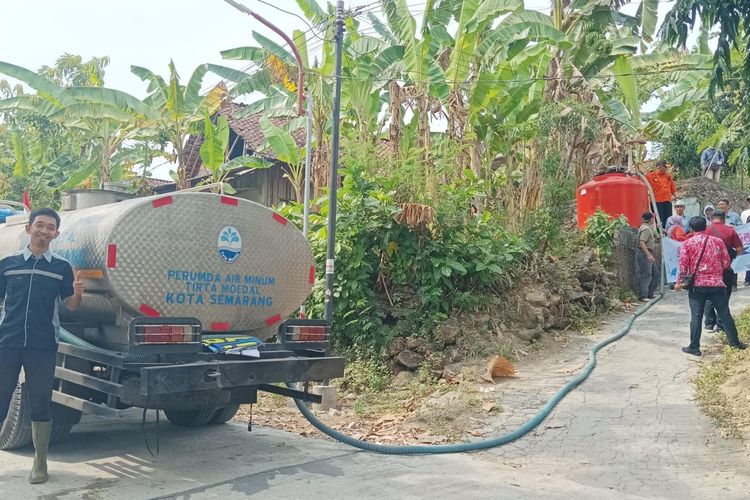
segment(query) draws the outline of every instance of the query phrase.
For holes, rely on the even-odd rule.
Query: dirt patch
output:
[[[325,411],[312,411],[315,415],[332,428],[358,439],[376,443],[391,444],[436,444],[456,441],[458,437],[451,438],[429,428],[428,424],[408,419],[416,410],[416,397],[398,399],[403,408],[397,408],[398,404],[389,410],[381,406],[378,410],[362,414],[357,408],[357,396],[345,393],[340,400],[338,408]],[[259,394],[258,405],[243,405],[233,420],[244,421],[252,419],[253,425],[265,426],[283,430],[305,436],[312,436],[319,438],[330,439],[312,426],[302,415],[291,400],[268,394]],[[397,397],[390,400],[395,404]]]
[[[500,434],[526,420],[539,410],[550,396],[587,362],[586,351],[592,343],[591,331],[598,329],[603,314],[620,309],[632,311],[635,305],[622,303],[616,284],[616,276],[598,261],[593,251],[581,245],[572,244],[563,257],[541,256],[530,260],[513,287],[488,296],[479,307],[453,314],[429,332],[414,332],[394,337],[379,360],[349,360],[344,378],[333,381],[338,387],[338,407],[326,412],[315,412],[318,417],[331,427],[363,440],[393,444],[425,444],[462,442],[479,437]],[[308,423],[293,404],[281,397],[263,394],[252,410],[253,423],[306,435],[323,436]],[[249,404],[238,413],[238,421],[252,418]],[[492,371],[499,358],[510,365]],[[493,383],[488,373],[498,376]],[[571,347],[579,350],[568,356]]]
[[[428,444],[455,443],[502,434],[515,428],[539,410],[550,396],[587,363],[586,352],[597,339],[586,333],[557,331],[545,334],[538,341],[523,348],[516,348],[513,363],[516,373],[513,377],[498,378],[494,384],[483,379],[491,356],[468,358],[460,362],[447,365],[439,381],[429,380],[427,373],[403,373],[387,381],[376,390],[339,391],[338,407],[334,410],[313,412],[326,424],[351,436],[371,442],[389,444]],[[253,424],[271,427],[318,438],[327,438],[313,427],[299,412],[292,402],[282,397],[263,393],[259,395],[258,405],[243,405],[234,420],[247,421],[252,416]],[[358,371],[357,378],[377,383],[378,375],[368,374],[372,368],[351,363],[346,369]],[[626,306],[627,315],[636,306]]]
[[[734,375],[727,380],[720,388],[720,389],[729,400],[743,400],[747,401],[750,400],[750,372],[747,370],[750,369],[750,365],[739,368],[741,372]]]
[[[746,193],[732,189],[713,180],[705,177],[695,177],[677,181],[676,184],[679,196],[684,198],[689,197],[696,197],[702,209],[707,203],[716,204],[719,199],[725,198],[729,200],[734,211],[740,212],[744,209],[745,203]]]
[[[750,352],[732,350],[717,341],[714,345],[709,344],[703,352],[707,354],[715,353],[716,357],[704,365],[699,375],[695,381],[697,398],[704,412],[717,420],[723,434],[735,437],[747,436],[750,431]],[[740,337],[747,343],[750,339],[750,308],[737,317],[737,324]]]

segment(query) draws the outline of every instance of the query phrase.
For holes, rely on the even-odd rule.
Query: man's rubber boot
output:
[[[34,462],[29,478],[29,483],[36,484],[46,482],[48,478],[47,467],[47,455],[52,429],[52,421],[42,422],[32,421],[32,438],[35,449]]]

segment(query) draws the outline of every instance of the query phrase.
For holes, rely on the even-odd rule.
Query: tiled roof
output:
[[[260,150],[265,142],[265,137],[262,132],[259,121],[264,113],[258,113],[238,118],[237,115],[247,106],[243,104],[230,102],[224,102],[217,113],[227,117],[230,127],[245,140],[247,146],[254,151]],[[292,131],[295,141],[299,147],[304,147],[306,138],[304,126]],[[287,117],[271,117],[269,121],[278,127],[287,124],[294,116]],[[264,156],[270,156],[270,152]]]
[[[226,117],[231,129],[245,141],[246,149],[256,152],[262,149],[265,139],[260,126],[259,121],[263,114],[262,112],[240,117],[240,112],[248,105],[231,102],[224,102],[218,110],[218,114]],[[207,171],[203,168],[199,152],[203,139],[200,135],[190,135],[183,149],[187,159],[187,168],[189,178],[199,177],[207,175]],[[298,146],[304,147],[306,138],[306,133],[303,126],[291,132]],[[288,117],[271,117],[270,121],[277,126],[282,126],[289,122],[294,116]],[[272,159],[276,159],[271,150],[263,151],[263,156]]]
[[[163,185],[169,184],[175,182],[171,180],[166,180],[154,178],[148,177],[150,178],[146,178],[146,182],[149,187],[152,188],[156,188]]]

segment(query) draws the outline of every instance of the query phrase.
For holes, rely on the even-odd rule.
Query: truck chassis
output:
[[[53,441],[61,439],[80,421],[82,413],[115,418],[125,409],[133,407],[162,410],[170,422],[178,426],[191,427],[224,423],[232,418],[241,404],[256,403],[258,390],[270,392],[310,402],[320,402],[320,397],[308,391],[310,382],[326,380],[343,376],[345,358],[330,356],[328,341],[282,341],[259,346],[259,359],[235,354],[219,354],[208,352],[153,352],[134,356],[90,346],[61,342],[59,346],[53,394]],[[30,422],[24,395],[24,384],[22,379],[16,388],[8,415],[0,431],[0,449],[11,449],[25,446],[31,443]],[[302,390],[286,387],[302,382]],[[294,325],[306,322],[294,319]]]

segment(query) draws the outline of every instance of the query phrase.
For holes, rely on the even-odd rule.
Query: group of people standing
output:
[[[673,201],[675,200],[677,190],[673,177],[668,171],[668,163],[664,160],[658,160],[655,169],[645,174],[646,178],[652,189],[655,200],[655,211],[658,215],[664,229],[667,220],[672,214]],[[726,159],[722,149],[709,147],[702,152],[700,159],[700,166],[701,176],[718,181]],[[732,224],[739,221],[739,215],[733,212],[736,221],[730,217],[729,213],[726,209],[728,222]],[[708,207],[715,208],[711,205],[706,206]]]
[[[683,243],[679,251],[677,280],[673,290],[687,289],[691,313],[690,344],[682,349],[689,354],[701,356],[700,343],[702,327],[709,331],[724,331],[730,346],[737,349],[746,349],[745,345],[739,340],[737,330],[729,308],[729,301],[732,291],[736,288],[737,276],[730,266],[733,259],[745,252],[743,244],[735,228],[747,222],[750,217],[750,195],[747,208],[741,215],[731,210],[729,199],[719,199],[715,206],[708,203],[704,209],[704,216],[686,217],[685,212],[686,206],[682,200],[675,200],[677,192],[674,180],[668,171],[666,161],[658,161],[654,170],[645,174],[652,191],[655,203],[654,211],[644,212],[639,230],[635,263],[639,301],[650,301],[661,284],[660,236],[654,217],[656,212],[665,236]],[[701,155],[701,174],[717,181],[725,159],[724,154],[720,149],[708,148]],[[745,276],[745,285],[750,287],[750,271]]]
[[[679,251],[677,283],[673,286],[675,290],[687,289],[691,313],[690,344],[682,349],[689,354],[701,356],[700,343],[703,321],[706,331],[724,331],[730,346],[737,349],[745,349],[746,345],[739,341],[736,326],[729,309],[729,299],[736,286],[736,275],[730,266],[733,259],[744,253],[743,243],[734,227],[743,224],[742,217],[731,209],[730,200],[720,199],[715,206],[709,203],[704,209],[704,216],[686,217],[685,204],[682,200],[669,201],[669,210],[661,208],[657,197],[657,206],[665,236],[683,243]],[[657,228],[653,212],[644,212],[638,234],[638,246],[635,259],[639,301],[650,301],[661,283],[661,260],[656,254],[660,248]],[[675,191],[662,173],[656,169],[657,187],[674,197]],[[750,218],[750,209],[742,213]],[[750,273],[746,273],[745,285],[750,285],[747,278]],[[672,216],[672,204],[676,213]],[[750,208],[750,196],[748,202]]]
[[[727,213],[718,209],[712,212],[710,225],[706,217],[696,216],[691,218],[688,223],[690,233],[679,250],[678,273],[675,290],[687,289],[691,313],[690,332],[690,344],[682,349],[685,353],[701,356],[700,344],[702,325],[705,316],[705,329],[711,331],[724,330],[730,347],[743,350],[747,347],[739,339],[735,323],[729,308],[729,300],[735,285],[735,274],[730,266],[733,259],[744,252],[743,245],[735,229],[727,223]]]

